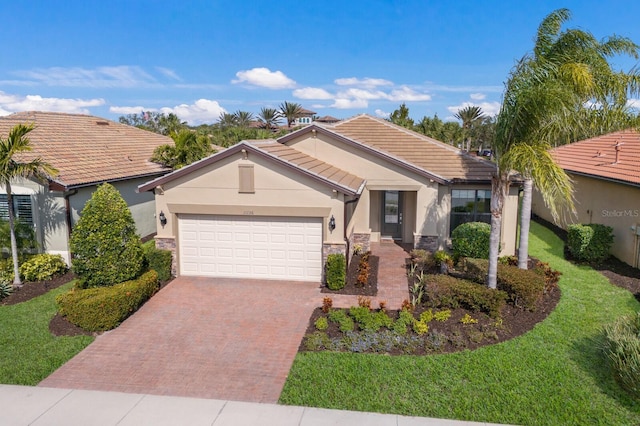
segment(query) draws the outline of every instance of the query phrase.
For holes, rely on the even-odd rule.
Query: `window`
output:
[[[31,198],[29,195],[12,195],[15,217],[24,223],[29,223],[32,227],[34,223],[33,217]],[[0,220],[8,221],[7,196],[6,194],[0,194]]]
[[[490,211],[491,190],[471,190],[451,190],[451,209],[450,232],[462,223],[471,222],[483,222],[490,223],[491,216]]]

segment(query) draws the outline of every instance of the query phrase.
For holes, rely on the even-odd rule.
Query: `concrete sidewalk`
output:
[[[484,424],[478,423],[361,412],[345,411],[269,404],[177,397],[54,388],[0,385],[0,399],[2,406],[0,413],[0,424],[13,426],[30,425],[63,425],[67,426],[120,425],[158,425],[206,425],[210,426],[279,425],[305,426],[320,425],[344,425],[393,426],[444,425],[455,426]]]

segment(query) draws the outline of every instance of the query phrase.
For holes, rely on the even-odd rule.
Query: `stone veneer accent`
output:
[[[434,252],[438,249],[438,236],[433,236],[414,234],[414,248],[418,249],[422,249]]]
[[[177,276],[177,268],[176,247],[176,243],[175,238],[171,237],[164,238],[155,236],[155,242],[156,248],[166,250],[172,251],[172,261],[171,272],[173,276]]]
[[[370,251],[371,245],[370,238],[372,236],[368,233],[352,233],[349,239],[349,243],[352,253],[356,244],[362,246],[362,250],[365,252]]]

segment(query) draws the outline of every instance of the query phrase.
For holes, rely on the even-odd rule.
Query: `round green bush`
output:
[[[112,285],[136,278],[140,274],[143,264],[143,252],[139,236],[136,233],[135,223],[126,203],[116,188],[106,183],[99,186],[85,206],[77,223],[73,229],[70,244],[72,255],[72,268],[80,281],[79,285],[83,288]]]
[[[464,257],[488,259],[489,253],[491,227],[489,224],[481,222],[470,222],[459,225],[452,233],[452,246],[454,257],[459,258]]]

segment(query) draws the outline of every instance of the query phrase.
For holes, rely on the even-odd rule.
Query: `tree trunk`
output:
[[[524,182],[523,196],[521,209],[520,226],[520,231],[518,253],[518,267],[521,269],[528,269],[528,240],[530,225],[531,215],[533,183],[532,179],[528,178]]]
[[[15,219],[14,215],[12,197],[11,186],[9,182],[6,182],[7,203],[8,207],[8,215],[10,232],[11,248],[13,264],[14,274],[13,288],[18,288],[22,286],[22,282],[20,278],[17,242],[15,232]]]
[[[497,273],[498,259],[500,247],[501,231],[503,208],[504,202],[509,184],[508,175],[503,173],[497,172],[500,173],[492,178],[491,209],[491,229],[489,255],[489,263],[487,281],[487,286],[494,289],[497,288]]]

